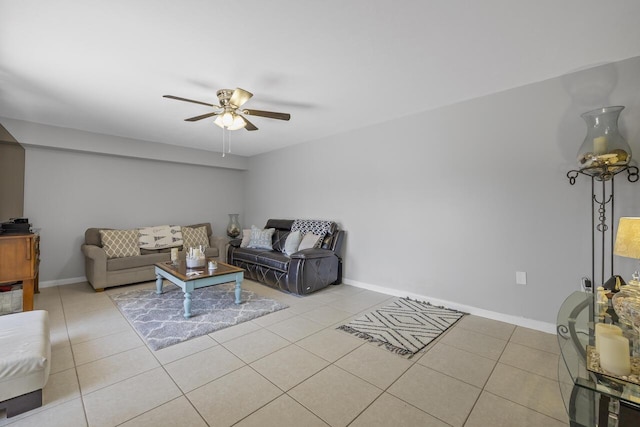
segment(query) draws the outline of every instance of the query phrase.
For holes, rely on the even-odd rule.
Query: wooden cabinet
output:
[[[19,281],[23,281],[23,311],[29,311],[33,310],[33,301],[34,293],[38,292],[39,245],[39,235],[35,234],[29,234],[25,235],[0,235],[0,283]]]

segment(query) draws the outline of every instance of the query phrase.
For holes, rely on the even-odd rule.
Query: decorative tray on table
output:
[[[601,369],[599,355],[594,346],[587,345],[587,370],[607,377],[611,379],[633,384],[640,385],[640,357],[631,357],[631,373],[627,376],[619,376]]]

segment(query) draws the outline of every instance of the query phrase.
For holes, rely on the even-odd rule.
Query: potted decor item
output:
[[[206,260],[204,252],[204,248],[200,247],[194,248],[189,248],[186,257],[186,262],[187,268],[199,268],[205,266]]]
[[[585,139],[579,150],[577,159],[581,172],[596,177],[601,180],[609,180],[613,174],[630,163],[631,158],[631,149],[627,142],[620,133],[618,127],[618,117],[625,106],[609,106],[587,112],[581,115],[588,127]]]
[[[240,235],[241,231],[240,224],[239,226],[238,218],[239,214],[228,214],[229,216],[229,223],[227,229],[227,235],[233,239],[234,239]]]

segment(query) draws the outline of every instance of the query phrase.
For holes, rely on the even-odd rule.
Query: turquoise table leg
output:
[[[188,319],[189,318],[191,317],[191,293],[189,292],[185,292],[184,295],[184,317]]]
[[[156,280],[156,294],[162,294],[163,282],[163,278],[160,274],[156,275],[157,279]]]
[[[239,274],[236,275],[235,297],[235,304],[241,304],[241,283],[243,279],[243,275]]]

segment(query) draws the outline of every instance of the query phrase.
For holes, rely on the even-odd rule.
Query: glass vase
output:
[[[239,236],[241,232],[240,226],[238,220],[239,214],[228,214],[229,216],[229,223],[226,231],[228,236],[232,238],[235,238]]]
[[[627,142],[620,133],[618,127],[618,118],[625,106],[610,106],[590,111],[581,115],[587,125],[587,134],[584,141],[579,150],[577,160],[581,171],[600,180],[608,180],[618,171],[630,163],[631,157],[631,149]]]

